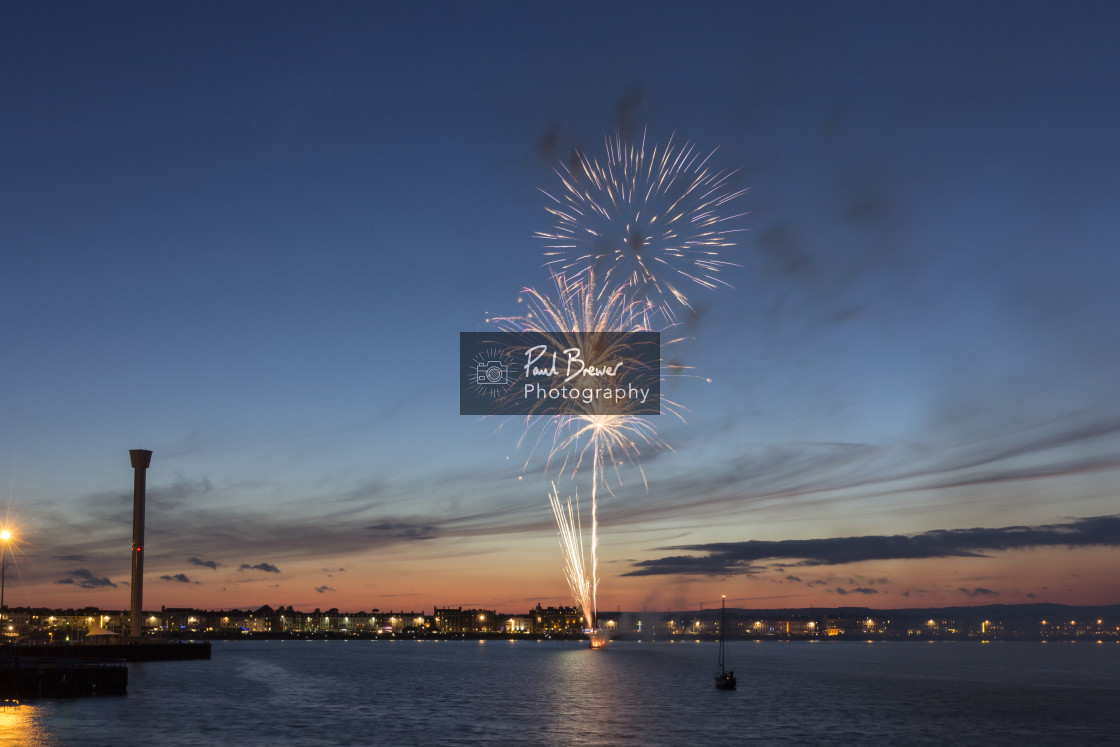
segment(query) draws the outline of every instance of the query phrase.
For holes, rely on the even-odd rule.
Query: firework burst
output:
[[[743,213],[722,215],[728,205],[747,190],[730,191],[729,182],[734,173],[715,170],[708,164],[715,151],[704,154],[692,144],[674,145],[672,137],[665,146],[647,145],[644,131],[640,142],[628,142],[619,134],[605,138],[605,154],[601,160],[578,151],[571,164],[555,169],[563,187],[554,194],[542,190],[552,201],[545,207],[555,220],[552,230],[536,233],[536,237],[545,241],[546,266],[579,282],[592,272],[598,273],[605,287],[625,287],[649,309],[658,311],[670,324],[676,321],[678,309],[692,309],[686,293],[694,286],[712,289],[726,284],[719,272],[735,264],[718,259],[720,251],[734,244],[735,222]]]
[[[557,349],[578,348],[591,352],[594,359],[628,360],[630,353],[623,347],[603,349],[604,333],[648,332],[652,330],[650,315],[645,305],[633,299],[624,286],[607,291],[600,288],[592,271],[580,281],[573,281],[562,275],[553,275],[554,296],[528,287],[518,301],[528,306],[523,315],[491,319],[499,328],[511,332],[531,332],[549,337]],[[577,409],[571,414],[537,418],[542,427],[534,429],[534,417],[526,416],[524,431],[518,442],[519,448],[532,440],[532,446],[525,462],[526,469],[541,443],[548,442],[545,474],[552,471],[578,473],[588,455],[592,457],[596,485],[602,483],[602,466],[613,466],[617,476],[619,463],[639,464],[639,456],[644,448],[669,448],[657,435],[656,427],[646,418],[628,414],[628,405],[616,400],[597,400]],[[681,417],[681,406],[662,397],[660,401],[662,412]],[[662,363],[662,375],[681,375],[684,367]]]

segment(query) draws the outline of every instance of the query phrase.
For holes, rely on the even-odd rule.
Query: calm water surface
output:
[[[549,745],[614,744],[669,745],[759,743],[851,744],[1049,744],[1116,743],[1120,738],[1120,645],[1084,643],[975,643],[735,642],[728,644],[728,661],[737,671],[740,689],[726,693],[712,688],[716,644],[618,642],[599,652],[575,642],[531,641],[215,641],[212,661],[131,663],[127,697],[43,701],[0,710],[0,745],[287,745],[332,744],[439,745],[496,743]]]

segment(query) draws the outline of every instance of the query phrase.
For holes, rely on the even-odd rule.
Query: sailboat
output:
[[[717,672],[714,679],[714,684],[717,689],[732,690],[736,688],[737,682],[733,670],[725,670],[726,599],[725,594],[721,603],[721,612],[720,635],[718,663]]]

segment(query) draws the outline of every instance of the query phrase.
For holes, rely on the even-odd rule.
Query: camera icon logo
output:
[[[476,384],[482,386],[506,386],[510,384],[509,373],[509,366],[500,361],[492,360],[477,363],[476,368]]]

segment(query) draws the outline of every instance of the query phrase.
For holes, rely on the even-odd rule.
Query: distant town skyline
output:
[[[493,330],[492,317],[521,313],[520,292],[549,285],[541,234],[554,225],[546,209],[574,152],[602,155],[608,139],[696,145],[736,190],[736,245],[719,250],[728,287],[691,289],[669,354],[697,375],[666,381],[662,396],[682,404],[681,417],[651,416],[667,448],[643,447],[640,465],[621,463],[600,503],[599,609],[692,608],[727,598],[751,607],[861,606],[887,608],[1038,602],[1091,605],[1120,603],[1120,299],[1120,214],[1120,102],[1114,93],[1120,6],[1088,1],[1065,6],[991,1],[931,6],[762,2],[680,8],[662,3],[467,6],[262,3],[181,6],[61,2],[0,7],[0,140],[3,264],[0,280],[0,470],[6,606],[128,608],[131,523],[130,449],[150,449],[144,607],[452,607],[512,609],[570,604],[547,490],[588,500],[588,476],[557,475],[520,421],[458,415],[458,333]]]
[[[801,639],[864,640],[1082,640],[1099,644],[1120,642],[1120,605],[1076,606],[1037,603],[1018,605],[991,604],[959,607],[878,610],[865,607],[753,609],[712,607],[696,610],[624,610],[604,612],[598,623],[615,639],[666,640],[713,637],[726,619],[728,637],[779,640]],[[405,609],[340,610],[336,608],[305,610],[265,605],[254,609],[213,610],[178,607],[146,611],[141,623],[148,640],[166,639],[315,638],[366,639],[472,637],[585,637],[584,616],[577,606],[537,606],[526,609],[492,609],[437,606],[429,610]],[[38,608],[17,610],[5,618],[6,634],[41,640],[80,640],[92,634],[107,642],[132,630],[128,612],[89,608],[63,610]]]

